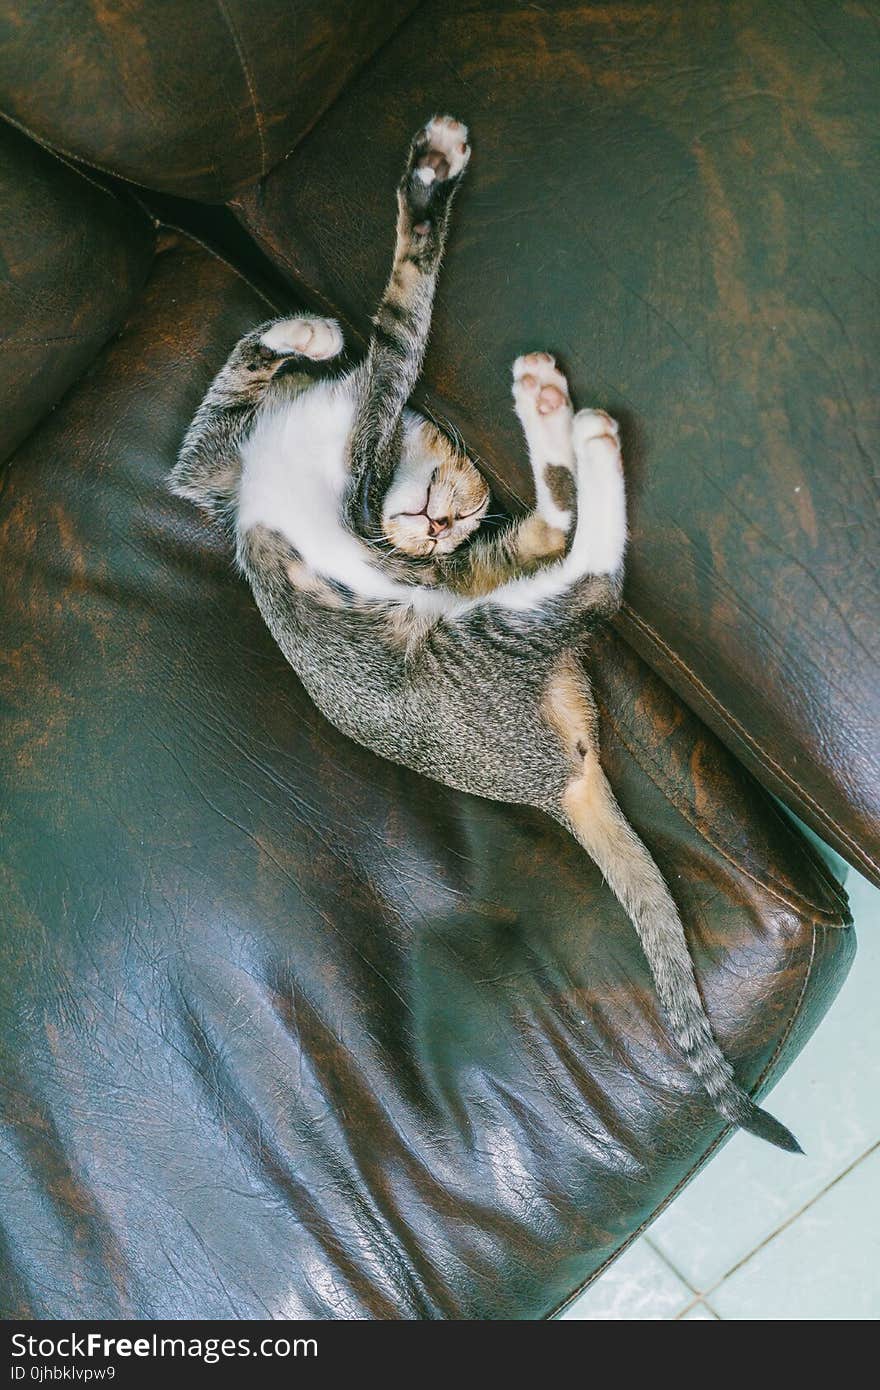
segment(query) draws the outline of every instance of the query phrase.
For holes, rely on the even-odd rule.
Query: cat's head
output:
[[[487,511],[490,493],[487,483],[474,464],[431,425],[421,421],[406,430],[401,461],[383,505],[382,522],[384,536],[397,550],[411,556],[422,558],[451,553],[479,527]]]

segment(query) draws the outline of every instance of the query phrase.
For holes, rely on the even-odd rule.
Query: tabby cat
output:
[[[660,871],[616,803],[597,756],[597,715],[588,679],[574,649],[590,626],[619,606],[626,535],[625,495],[617,424],[601,410],[573,411],[565,378],[547,353],[532,352],[513,363],[513,396],[528,448],[537,496],[534,512],[494,533],[484,526],[490,489],[471,459],[432,423],[406,408],[421,368],[452,201],[470,157],[467,127],[447,115],[433,118],[414,138],[401,184],[394,261],[364,362],[347,365],[339,325],[330,319],[304,315],[265,323],[242,338],[213,382],[188,431],[170,481],[173,490],[225,519],[264,620],[317,706],[338,729],[375,752],[466,793],[540,808],[561,823],[596,861],[639,934],[674,1039],[722,1116],[788,1150],[799,1150],[793,1135],[746,1096],[714,1039],[696,984],[682,923]]]

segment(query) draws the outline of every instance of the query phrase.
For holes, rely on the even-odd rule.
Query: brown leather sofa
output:
[[[549,1316],[605,1268],[727,1137],[669,1038],[633,931],[584,854],[540,816],[459,796],[370,756],[325,725],[272,644],[216,530],[162,485],[190,415],[237,336],[268,314],[302,304],[336,314],[357,346],[389,263],[395,179],[409,132],[436,108],[469,121],[475,150],[443,279],[422,397],[461,430],[512,508],[528,498],[527,472],[509,400],[509,362],[524,349],[551,347],[567,365],[578,401],[603,404],[623,420],[633,523],[625,610],[594,655],[606,767],[625,809],[658,858],[682,909],[708,1010],[739,1075],[758,1094],[795,1058],[841,984],[855,947],[843,889],[773,794],[862,872],[878,877],[876,515],[870,511],[875,350],[870,347],[880,181],[868,168],[877,116],[876,39],[863,6],[792,8],[780,0],[520,5],[508,0],[287,0],[92,5],[85,0],[3,0],[0,37],[0,309],[2,605],[0,1044],[0,1310],[6,1317],[531,1319]]]

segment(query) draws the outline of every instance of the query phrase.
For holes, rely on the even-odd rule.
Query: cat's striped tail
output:
[[[588,755],[582,774],[570,782],[560,819],[594,860],[635,927],[647,959],[673,1039],[723,1118],[789,1152],[803,1152],[790,1130],[753,1102],[737,1081],[715,1038],[698,988],[681,918],[657,864],[623,815],[595,755]]]

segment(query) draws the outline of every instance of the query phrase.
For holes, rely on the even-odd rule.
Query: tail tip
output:
[[[803,1155],[804,1151],[799,1142],[789,1129],[773,1116],[746,1098],[746,1105],[737,1107],[737,1113],[730,1116],[741,1128],[789,1153]]]

